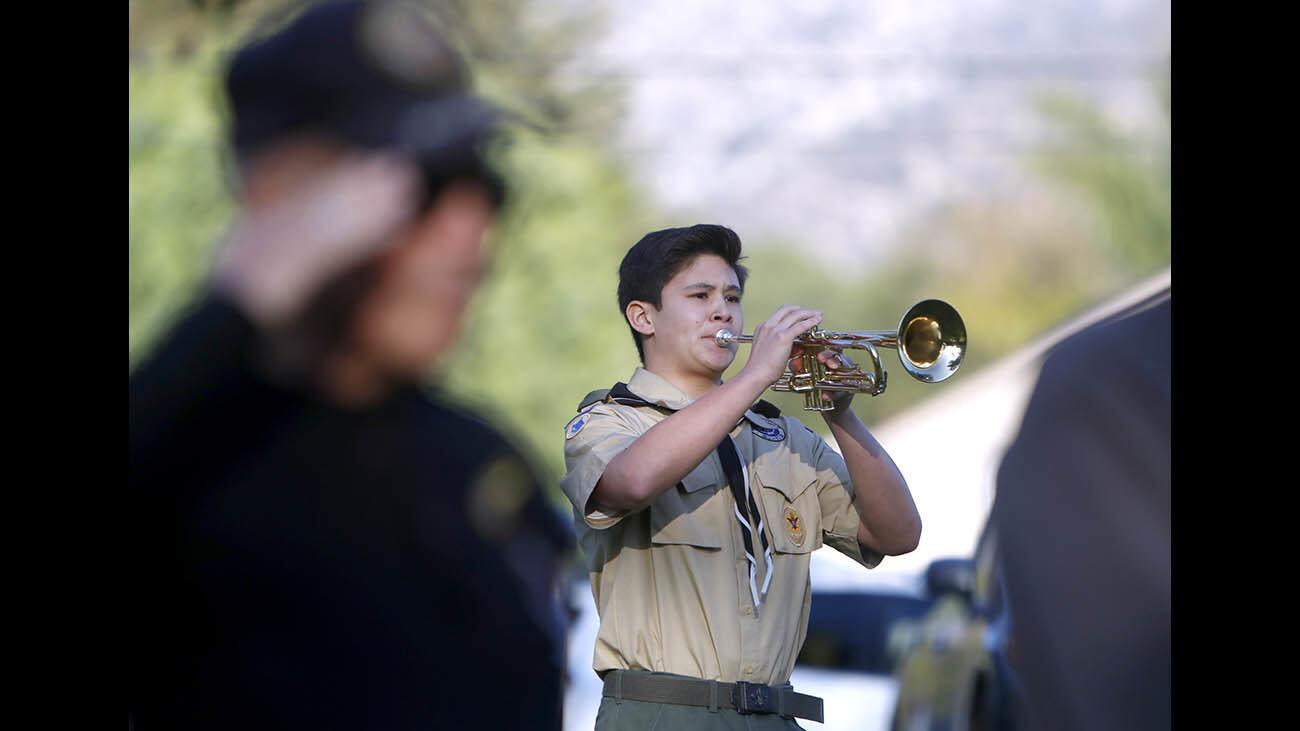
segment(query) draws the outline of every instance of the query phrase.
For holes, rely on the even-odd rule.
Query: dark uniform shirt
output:
[[[199,306],[131,377],[130,593],[131,708],[134,728],[477,728],[487,713],[500,728],[559,728],[563,640],[552,582],[570,539],[540,493],[535,474],[499,434],[474,416],[445,407],[412,385],[374,407],[349,411],[265,382],[247,364],[257,333],[234,308],[211,298]]]
[[[1002,462],[992,519],[1002,543],[1007,592],[1016,640],[1013,662],[1024,687],[1031,728],[1070,731],[1076,729],[1167,729],[1171,727],[1171,300],[1166,292],[1163,301],[1132,317],[1087,329],[1059,345],[1046,360],[1019,433]]]

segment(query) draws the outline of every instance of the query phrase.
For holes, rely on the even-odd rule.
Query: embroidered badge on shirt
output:
[[[755,425],[751,428],[753,432],[768,441],[779,442],[784,440],[786,435],[783,429],[779,426],[775,426],[768,428]]]
[[[796,546],[802,546],[805,535],[805,527],[801,516],[791,507],[786,507],[784,511],[783,521],[787,534]]]
[[[588,421],[588,413],[591,409],[581,413],[576,417],[567,425],[565,435],[566,440],[571,439],[579,433]]]

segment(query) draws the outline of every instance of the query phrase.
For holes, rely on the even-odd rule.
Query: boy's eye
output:
[[[740,297],[736,295],[730,295],[727,297],[727,301],[735,303],[740,303]]]
[[[698,292],[700,293],[695,293],[691,295],[693,297],[703,299],[707,299],[707,294],[702,292]]]

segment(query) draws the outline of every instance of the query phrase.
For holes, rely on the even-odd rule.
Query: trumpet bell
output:
[[[929,383],[940,382],[952,376],[960,366],[966,350],[967,335],[963,320],[953,306],[941,300],[927,299],[914,304],[902,317],[898,330],[898,353],[904,369],[915,379]]]

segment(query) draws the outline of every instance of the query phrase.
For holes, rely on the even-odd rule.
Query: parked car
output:
[[[918,624],[901,627],[897,636],[899,656],[896,673],[899,690],[891,731],[1007,731],[1014,728],[1020,712],[1020,687],[1008,660],[1014,651],[1011,616],[1007,610],[996,537],[991,525],[986,525],[973,558],[940,559],[931,563],[926,572],[926,585],[935,605]]]
[[[900,625],[920,620],[932,606],[921,576],[915,572],[897,572],[884,567],[867,571],[833,550],[814,552],[811,574],[813,596],[806,637],[790,680],[796,689],[824,699],[824,725],[801,719],[800,726],[811,731],[820,728],[848,731],[887,731],[899,688],[894,673],[893,636]]]
[[[595,641],[599,625],[599,620],[589,580],[585,574],[577,574],[568,584],[567,595],[571,614],[567,641],[563,731],[591,731],[595,725],[595,720],[602,694],[603,684],[592,668]]]

